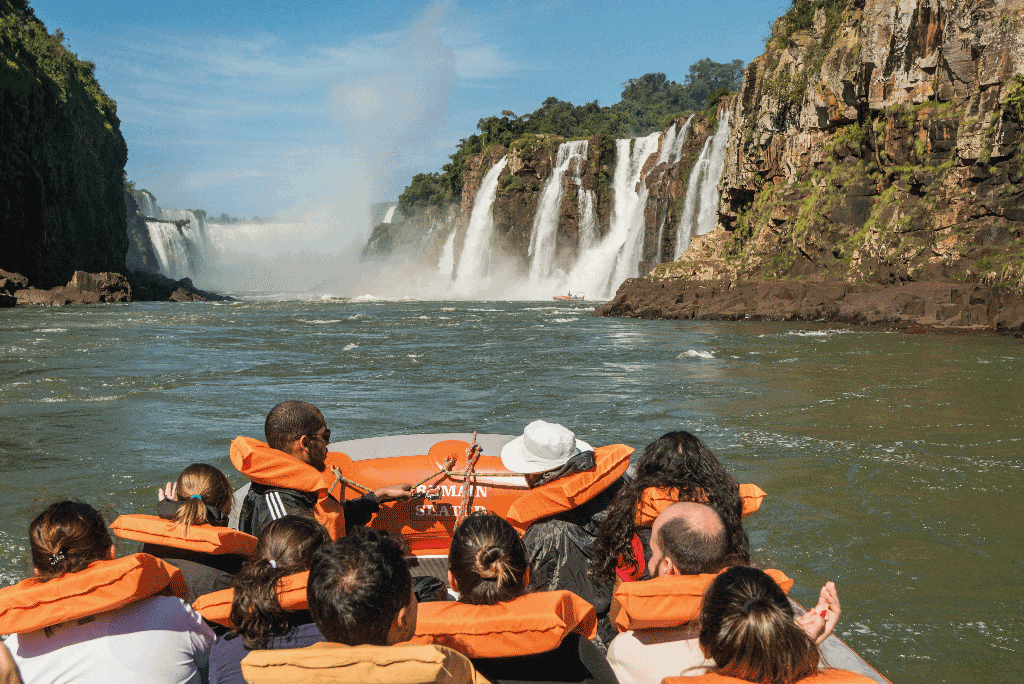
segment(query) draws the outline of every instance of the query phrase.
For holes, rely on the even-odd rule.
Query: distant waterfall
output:
[[[148,231],[159,265],[159,270],[165,275],[174,279],[193,277],[203,268],[205,258],[210,252],[211,246],[203,212],[162,209],[157,205],[155,197],[147,191],[143,190],[135,194],[139,213],[144,217]]]
[[[438,266],[438,274],[445,280],[450,280],[453,276],[453,271],[455,263],[454,258],[454,243],[457,230],[452,230],[442,250],[440,260]]]
[[[665,163],[673,164],[679,161],[682,146],[688,138],[691,127],[691,123],[693,119],[693,115],[691,115],[684,124],[678,134],[676,131],[677,126],[673,126],[666,135],[661,151],[659,155],[658,164]]]
[[[657,150],[662,133],[653,133],[647,137],[634,139],[620,139],[616,141],[616,163],[613,179],[614,207],[608,234],[599,242],[581,254],[568,279],[568,286],[575,291],[581,291],[595,299],[610,298],[618,284],[627,278],[636,276],[642,242],[647,189],[640,179],[644,165]]]
[[[529,277],[531,281],[539,280],[549,276],[555,263],[557,233],[564,187],[562,182],[565,172],[574,164],[573,179],[577,186],[581,186],[581,164],[587,158],[588,140],[581,140],[563,143],[559,147],[556,158],[556,164],[551,176],[546,182],[535,215],[528,254],[531,258]]]
[[[384,218],[383,223],[390,224],[394,221],[393,220],[397,206],[396,205],[389,208],[386,213]]]
[[[480,281],[489,273],[489,257],[491,237],[493,227],[492,206],[496,195],[499,176],[509,162],[506,155],[484,175],[480,188],[476,194],[470,219],[454,280],[454,288],[457,293],[465,295],[471,294],[479,289]]]
[[[718,195],[718,185],[724,166],[726,145],[729,134],[729,112],[725,111],[720,119],[715,135],[707,140],[697,161],[689,177],[682,218],[677,229],[677,238],[674,258],[678,260],[684,251],[688,248],[693,236],[710,233],[717,223]]]

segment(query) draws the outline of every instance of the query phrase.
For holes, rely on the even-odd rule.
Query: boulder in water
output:
[[[67,285],[46,290],[30,287],[19,289],[15,294],[18,304],[31,305],[56,305],[85,304],[132,301],[130,284],[125,276],[117,273],[106,272],[93,274],[77,270]]]

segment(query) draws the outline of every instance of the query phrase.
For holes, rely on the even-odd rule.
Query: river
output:
[[[26,530],[32,516],[53,500],[72,497],[121,512],[153,512],[156,489],[192,461],[215,463],[241,485],[228,460],[228,443],[237,434],[262,438],[263,417],[282,399],[305,399],[321,407],[335,440],[401,433],[472,431],[517,434],[534,418],[560,422],[594,445],[623,442],[639,449],[668,430],[686,429],[702,437],[739,481],[756,483],[769,493],[760,511],[746,519],[758,565],[782,569],[797,581],[792,596],[811,604],[824,580],[836,581],[844,608],[838,634],[896,684],[1019,681],[1022,658],[1022,470],[1024,348],[1018,340],[994,336],[917,335],[800,323],[645,321],[593,317],[591,304],[250,300],[231,303],[188,304],[152,303],[82,307],[0,309],[0,584],[12,583],[28,573]]]

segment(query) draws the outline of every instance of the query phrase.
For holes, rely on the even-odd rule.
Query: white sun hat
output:
[[[568,462],[570,458],[583,451],[593,451],[591,445],[575,438],[574,433],[560,424],[538,420],[529,424],[525,429],[523,435],[514,439],[502,448],[501,457],[504,467],[510,471],[524,473],[537,473],[557,468]]]

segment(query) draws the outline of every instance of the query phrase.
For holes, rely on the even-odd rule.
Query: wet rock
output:
[[[15,294],[18,304],[27,305],[58,305],[89,304],[131,301],[131,287],[126,277],[120,274],[110,272],[93,274],[77,270],[67,285],[46,290],[30,287],[18,290]]]

